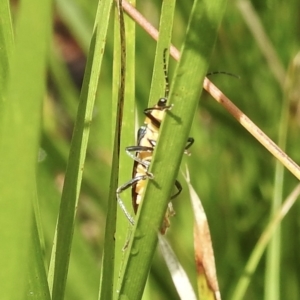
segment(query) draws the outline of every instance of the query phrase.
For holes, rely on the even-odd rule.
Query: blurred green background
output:
[[[189,166],[191,181],[202,201],[210,226],[222,299],[230,298],[257,241],[269,220],[274,187],[275,159],[253,138],[217,103],[208,94],[203,92],[191,132],[195,140],[190,157],[184,157],[184,162]],[[224,75],[216,75],[209,77],[225,94],[269,136],[277,143],[284,100],[288,99],[289,112],[286,151],[296,162],[300,162],[299,140],[300,112],[299,92],[292,98],[284,89],[287,71],[300,48],[300,2],[296,0],[284,1],[275,0],[261,1],[251,1],[256,16],[260,21],[282,67],[283,71],[278,70],[282,80],[277,79],[268,61],[270,53],[264,54],[246,23],[237,1],[229,1],[210,64],[210,71],[225,71],[238,75],[240,79]],[[56,0],[55,4],[53,44],[50,52],[48,93],[44,103],[43,128],[38,175],[38,194],[45,237],[45,249],[46,265],[49,262],[64,175],[88,49],[93,27],[97,4],[97,0]],[[97,299],[108,194],[112,151],[111,130],[112,126],[111,97],[112,86],[117,83],[112,80],[113,46],[113,26],[111,22],[104,58],[90,137],[78,212],[67,287],[66,299]],[[280,286],[282,299],[298,299],[300,276],[300,255],[298,250],[300,243],[298,212],[300,208],[298,202],[282,223]],[[176,213],[167,236],[181,262],[196,285],[193,249],[193,232],[192,213],[189,198],[183,178],[179,173],[179,180],[183,183],[184,191],[174,202]],[[137,25],[136,34],[136,102],[140,125],[143,121],[143,109],[147,107],[156,43]],[[161,256],[157,253],[145,293],[145,299],[178,299]],[[192,0],[177,2],[172,42],[179,48],[183,40]],[[265,282],[265,256],[252,277],[250,286],[244,299],[263,299]],[[137,1],[137,7],[153,25],[158,26],[161,1]],[[284,172],[283,199],[287,196],[299,181],[288,172]],[[299,66],[292,75],[300,87]],[[169,69],[170,83],[175,64],[171,58]],[[119,210],[119,217],[123,218]]]

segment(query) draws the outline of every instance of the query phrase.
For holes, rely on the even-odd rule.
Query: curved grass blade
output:
[[[220,290],[219,289],[216,271],[214,255],[209,227],[206,215],[200,199],[197,194],[192,185],[190,181],[188,169],[185,176],[184,174],[189,189],[190,197],[194,214],[194,241],[195,257],[197,276],[198,290],[198,294],[200,299],[209,300],[221,300]]]

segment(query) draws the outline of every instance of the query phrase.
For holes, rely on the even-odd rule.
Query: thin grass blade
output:
[[[135,72],[136,67],[135,46],[136,42],[135,23],[128,16],[123,13],[120,0],[119,8],[121,11],[124,21],[119,20],[119,16],[115,22],[114,61],[114,71],[113,80],[114,84],[119,76],[120,70],[122,67],[125,71],[126,86],[124,90],[124,99],[122,120],[121,129],[120,151],[119,170],[119,175],[118,184],[119,186],[130,180],[132,175],[133,161],[126,153],[125,148],[129,146],[135,145],[136,139],[136,124],[137,117],[136,115],[135,82],[136,77]],[[132,227],[122,210],[118,206],[117,213],[117,226],[115,234],[115,240],[116,244],[115,251],[114,298],[115,300],[118,296],[117,290],[120,284],[120,274],[122,271],[125,252],[124,254],[123,248],[129,238],[130,230]],[[121,196],[123,203],[130,213],[133,214],[132,201],[129,192],[124,192]],[[126,54],[125,67],[120,61],[120,53],[122,47]],[[113,90],[117,89],[119,85],[113,84]],[[118,119],[118,117],[113,112],[113,120]],[[135,0],[130,3],[135,6]],[[116,195],[116,189],[112,192]]]
[[[171,42],[171,38],[175,9],[176,1],[172,0],[173,1],[163,1],[162,6],[160,19],[159,32],[157,43],[152,79],[148,105],[150,107],[156,104],[159,98],[165,96],[166,82],[165,83],[164,73],[161,71],[164,69],[163,62],[163,55],[164,49],[168,49]]]
[[[115,238],[117,226],[116,225],[117,204],[116,197],[116,191],[118,187],[120,147],[121,134],[123,115],[125,94],[126,72],[126,50],[125,29],[123,11],[119,0],[115,2],[115,46],[113,72],[114,81],[118,84],[113,84],[113,98],[112,121],[116,123],[112,125],[114,138],[113,145],[112,168],[111,172],[108,208],[105,232],[105,240],[102,261],[101,275],[100,284],[99,299],[114,299],[115,295],[118,274],[115,270],[115,250],[116,252]],[[119,263],[121,259],[121,251],[117,257],[117,263]],[[117,232],[117,240],[119,240],[119,236]]]
[[[76,122],[72,139],[70,153],[63,190],[58,220],[54,244],[52,254],[48,279],[51,290],[52,298],[57,299],[63,299],[66,284],[72,240],[76,210],[81,184],[85,158],[91,123],[94,104],[106,41],[106,37],[112,1],[108,0],[99,2],[91,44],[81,93]]]
[[[266,262],[265,287],[265,299],[280,299],[280,282],[281,246],[281,226],[279,225],[271,240],[267,251]],[[299,63],[296,56],[295,58],[291,63],[288,71],[284,88],[284,98],[282,103],[281,114],[279,125],[278,146],[285,152],[286,147],[288,128],[291,103],[295,89],[299,89],[299,81],[298,81],[300,72]],[[270,215],[271,218],[280,207],[283,200],[284,176],[284,166],[278,161],[276,161],[272,207]]]
[[[12,24],[10,8],[8,0],[3,0],[0,4],[0,46],[1,44],[0,51],[0,91],[4,91],[8,79],[9,69],[9,64],[13,49],[13,40],[14,40]],[[2,96],[3,98],[3,93],[0,93],[1,96],[0,101],[3,101]]]

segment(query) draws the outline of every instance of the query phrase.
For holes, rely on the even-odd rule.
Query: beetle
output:
[[[171,110],[173,105],[168,105],[169,84],[167,72],[166,59],[166,50],[165,48],[163,58],[165,81],[166,84],[165,89],[165,96],[159,99],[156,105],[145,109],[144,113],[146,117],[144,125],[139,128],[137,135],[137,145],[126,147],[125,151],[134,161],[132,176],[133,178],[118,188],[116,192],[118,202],[125,215],[132,225],[134,224],[134,219],[127,210],[123,202],[120,197],[120,194],[125,190],[131,187],[132,189],[132,203],[135,214],[144,194],[146,180],[155,178],[153,174],[149,172],[149,169],[152,159],[153,152],[158,138],[160,126],[167,110]],[[170,201],[160,231],[163,235],[170,226],[169,217],[175,214],[171,203]],[[171,196],[170,200],[175,198],[181,193],[182,189],[180,182],[176,180],[175,185],[178,191],[173,195]],[[187,149],[194,143],[194,139],[189,136],[185,149],[185,153],[187,153]]]

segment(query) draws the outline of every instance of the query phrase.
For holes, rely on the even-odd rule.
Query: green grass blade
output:
[[[159,33],[156,50],[152,79],[148,105],[150,107],[156,104],[159,98],[165,96],[165,90],[166,86],[163,69],[163,58],[162,54],[165,48],[169,48],[171,42],[171,38],[175,8],[176,1],[164,1],[162,5],[161,14],[160,20]]]
[[[29,263],[30,269],[29,267],[28,289],[27,294],[28,298],[33,299],[37,299],[37,300],[41,299],[50,300],[50,294],[45,267],[43,254],[44,248],[42,248],[39,236],[40,233],[35,222],[33,222],[31,230],[33,234],[31,239]]]
[[[116,244],[121,243],[120,233],[116,228],[116,216],[117,210],[116,191],[118,187],[120,146],[121,134],[121,127],[123,131],[129,124],[123,120],[123,110],[130,112],[130,109],[124,109],[126,73],[126,48],[123,11],[119,10],[122,8],[115,2],[114,42],[115,44],[114,50],[113,71],[113,82],[114,80],[112,98],[112,120],[116,123],[112,124],[113,132],[112,136],[114,136],[113,143],[113,152],[109,194],[108,201],[108,206],[105,230],[105,239],[103,252],[101,273],[99,299],[113,299],[115,288],[118,278],[118,273],[115,269],[115,261],[119,264],[121,260],[121,251],[120,246],[116,253],[120,254],[115,258],[115,252]],[[123,225],[125,220],[121,218]]]
[[[79,195],[86,152],[94,103],[96,94],[103,55],[106,41],[106,37],[112,1],[108,0],[99,2],[91,45],[86,68],[82,90],[80,97],[80,102],[71,145],[69,160],[66,173],[58,221],[55,241],[52,252],[51,263],[48,277],[53,299],[63,299],[69,263],[76,208]]]
[[[119,172],[118,187],[131,179],[132,169],[133,162],[131,158],[129,158],[125,151],[125,148],[135,144],[136,129],[135,127],[136,123],[135,94],[135,70],[136,66],[135,47],[136,39],[135,22],[123,13],[124,16],[126,52],[126,68],[125,76],[126,86],[124,96],[124,103],[122,121],[120,148]],[[118,296],[117,291],[119,283],[121,270],[123,266],[124,256],[124,251],[122,250],[128,238],[128,229],[131,225],[118,205],[117,212],[117,226],[115,236],[116,243],[115,247],[114,296],[113,294],[115,300]],[[114,66],[115,71],[119,74],[120,70],[120,66],[117,62],[120,55],[120,24],[115,24]],[[132,211],[131,198],[128,193],[122,193],[122,200],[129,211]],[[136,5],[133,1],[131,4]],[[115,197],[115,191],[114,189],[114,199]],[[119,18],[117,22],[119,23]]]
[[[47,300],[48,289],[46,283],[46,276],[37,231],[32,230],[34,221],[32,204],[36,201],[36,173],[41,125],[42,102],[45,91],[46,81],[46,60],[51,31],[51,1],[25,0],[20,3],[15,29],[16,37],[14,50],[12,43],[12,32],[8,8],[7,1],[1,1],[1,18],[3,22],[1,28],[1,34],[5,41],[3,49],[6,53],[1,63],[5,60],[7,64],[3,70],[1,84],[6,83],[6,89],[1,85],[1,101],[0,133],[1,146],[0,151],[0,174],[1,182],[0,191],[1,213],[0,220],[1,229],[0,233],[1,245],[0,265],[3,271],[0,276],[1,284],[0,299],[21,299],[30,292],[44,295]],[[28,290],[28,280],[30,287],[35,290]],[[34,263],[34,272],[31,270]],[[31,249],[37,249],[36,253]]]
[[[280,284],[281,244],[281,226],[279,225],[273,236],[267,251],[266,264],[265,287],[265,300],[271,299],[278,300],[280,299]],[[285,152],[289,118],[289,112],[294,91],[294,90],[298,89],[298,74],[299,68],[297,68],[297,62],[295,58],[291,63],[287,75],[281,112],[281,116],[279,128],[278,146]],[[280,207],[282,203],[284,183],[284,167],[277,159],[276,163],[272,204],[271,219]]]
[[[9,0],[3,0],[0,4],[0,16],[1,14],[0,23],[0,66],[0,91],[4,91],[5,85],[8,78],[9,67],[9,63],[12,52],[13,46],[13,38],[14,40],[13,33],[12,24],[9,5]],[[3,94],[0,92],[1,96],[0,101],[2,101]]]
[[[170,103],[174,104],[173,108],[167,115],[163,123],[160,136],[153,160],[152,166],[150,171],[155,175],[155,179],[149,181],[143,202],[139,209],[133,238],[127,251],[129,256],[123,276],[123,284],[120,291],[120,298],[139,299],[141,298],[151,264],[154,251],[157,244],[157,236],[178,171],[183,152],[201,91],[201,84],[207,71],[210,58],[219,25],[223,14],[226,1],[195,1],[191,14],[185,42],[182,52],[182,56],[175,74],[175,80],[171,90]]]

